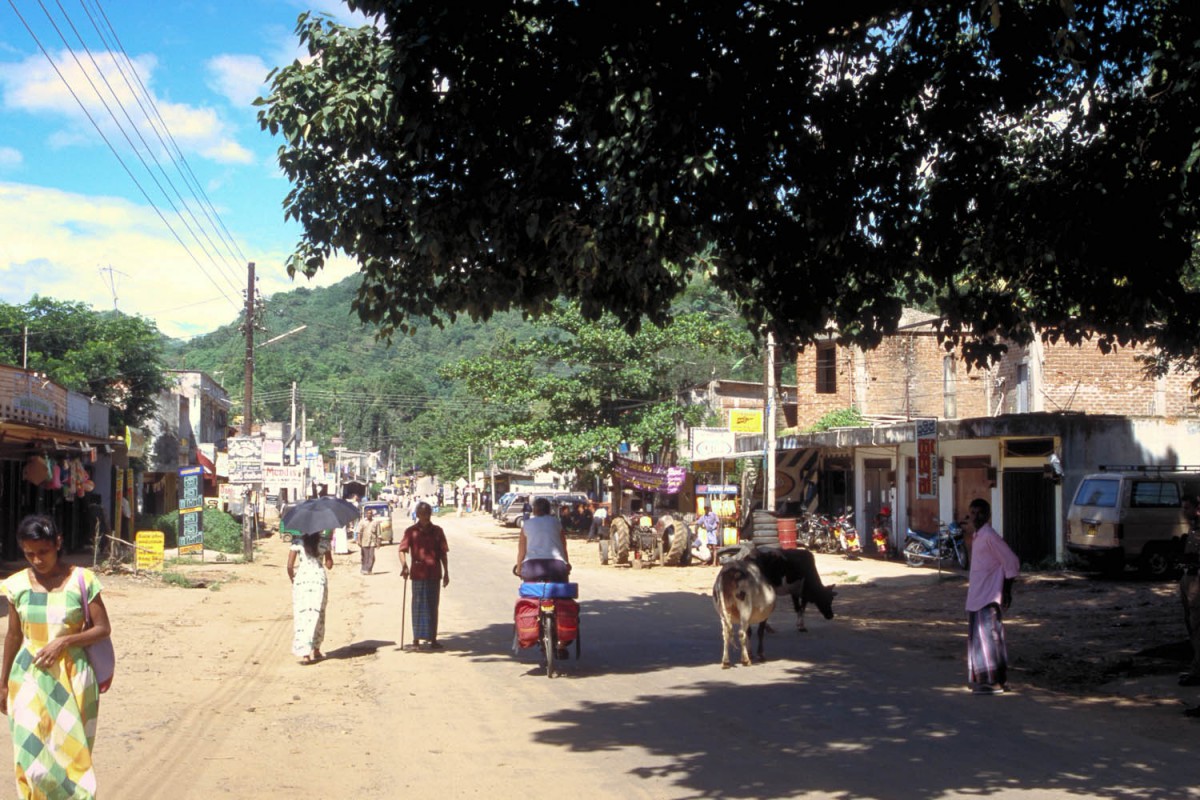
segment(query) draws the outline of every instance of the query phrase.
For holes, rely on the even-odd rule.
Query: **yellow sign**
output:
[[[136,550],[136,565],[138,570],[162,571],[164,566],[164,534],[160,531],[138,531],[135,538]]]
[[[734,432],[751,433],[763,433],[763,411],[759,409],[731,409],[729,413],[729,429]]]

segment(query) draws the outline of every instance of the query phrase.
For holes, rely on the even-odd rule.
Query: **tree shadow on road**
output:
[[[829,797],[916,800],[947,795],[1164,798],[1189,796],[1192,783],[1188,736],[1166,742],[1148,759],[1144,748],[1130,749],[1130,730],[1115,712],[1089,710],[1084,718],[1077,707],[1059,706],[1031,696],[977,697],[934,676],[912,675],[910,683],[888,681],[882,691],[854,653],[847,658],[824,658],[819,666],[775,668],[776,682],[743,686],[744,678],[771,666],[729,672],[730,680],[700,680],[676,692],[643,694],[629,699],[587,703],[542,714],[546,727],[534,735],[537,742],[584,753],[628,748],[649,754],[647,766],[631,769],[628,775],[647,781],[646,791],[694,797],[790,798],[808,793]],[[878,651],[876,667],[887,665],[886,653]]]

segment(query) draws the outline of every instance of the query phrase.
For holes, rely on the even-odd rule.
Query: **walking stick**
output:
[[[408,578],[406,574],[403,578],[402,603],[401,636],[400,634],[400,648],[403,649],[405,632],[407,601],[406,603]]]

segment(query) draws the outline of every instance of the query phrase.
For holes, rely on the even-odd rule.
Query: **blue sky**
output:
[[[252,0],[205,2],[114,0],[3,0],[0,4],[0,302],[23,303],[35,294],[113,308],[149,317],[169,336],[184,337],[210,331],[236,318],[246,283],[246,261],[256,262],[260,291],[267,295],[299,285],[327,285],[354,273],[354,265],[342,258],[313,280],[288,278],[283,265],[298,237],[299,227],[284,221],[280,203],[290,187],[274,160],[279,141],[260,131],[251,101],[265,91],[263,80],[271,68],[302,56],[293,33],[298,15],[308,9],[330,13],[343,22],[362,25],[337,0]],[[98,124],[103,138],[67,88],[68,83]],[[132,77],[131,62],[146,90]]]

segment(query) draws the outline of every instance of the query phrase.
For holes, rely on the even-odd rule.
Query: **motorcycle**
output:
[[[852,560],[858,558],[862,550],[858,532],[851,519],[851,509],[847,508],[842,515],[835,518],[832,524],[834,535],[841,551],[845,557]]]
[[[968,564],[968,556],[962,527],[955,522],[948,525],[942,525],[937,533],[929,534],[909,528],[906,532],[904,551],[905,559],[908,566],[914,567],[929,563],[939,563],[954,559],[960,568],[966,568]]]
[[[890,506],[884,505],[880,509],[876,516],[874,526],[872,530],[872,541],[876,554],[881,558],[887,559],[891,557],[889,550],[891,526],[891,511]]]

